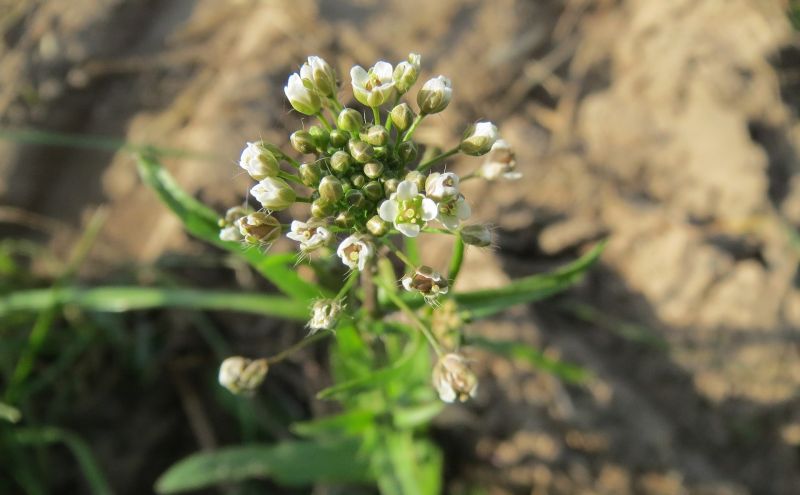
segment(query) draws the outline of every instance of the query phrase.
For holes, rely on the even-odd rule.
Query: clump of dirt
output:
[[[135,2],[83,0],[79,2],[19,2],[3,20],[4,40],[0,62],[0,114],[4,126],[31,126],[61,131],[125,136],[127,140],[205,151],[217,161],[174,159],[170,165],[180,183],[220,209],[241,201],[247,185],[233,163],[245,141],[261,137],[286,147],[286,131],[299,123],[282,98],[284,79],[310,54],[324,55],[343,75],[351,64],[402,60],[410,50],[423,54],[423,77],[446,73],[454,82],[454,103],[440,118],[428,119],[418,133],[422,140],[456,142],[464,124],[480,118],[497,121],[504,138],[516,147],[524,180],[499,186],[468,182],[467,193],[478,219],[497,224],[501,248],[495,253],[468,251],[463,286],[490,285],[569,260],[602,236],[610,239],[602,264],[582,286],[556,301],[512,312],[468,331],[523,340],[592,370],[595,378],[587,385],[567,385],[548,375],[484,355],[481,395],[472,407],[449,409],[438,421],[437,433],[448,453],[452,492],[474,481],[491,487],[491,493],[793,493],[800,484],[798,390],[800,386],[798,248],[792,234],[800,225],[800,129],[797,118],[798,43],[779,2],[692,0],[650,2],[637,0],[459,1],[298,0],[273,2],[196,0]],[[156,259],[169,250],[192,249],[178,223],[139,182],[127,155],[4,144],[0,146],[3,201],[77,226],[84,211],[101,202],[110,204],[112,218],[100,241],[105,262]],[[448,165],[466,173],[478,163],[459,158]]]

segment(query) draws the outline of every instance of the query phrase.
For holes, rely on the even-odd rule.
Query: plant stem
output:
[[[279,171],[278,176],[283,179],[286,180],[302,185],[304,185],[300,179],[296,176],[292,174],[283,171]]]
[[[455,154],[459,151],[459,147],[457,146],[434,157],[419,165],[416,169],[419,172],[425,171],[446,158]]]
[[[337,116],[342,111],[343,107],[338,101],[338,97],[335,95],[329,98],[328,99],[328,100],[331,104],[332,108],[336,111]]]
[[[461,268],[463,260],[465,247],[462,237],[461,237],[460,233],[456,235],[456,239],[453,248],[453,252],[450,263],[448,278],[451,286],[454,284]]]
[[[325,118],[324,114],[320,110],[316,115],[325,128],[330,132],[333,128],[330,122]]]
[[[337,294],[334,299],[336,300],[340,300],[346,297],[347,294],[353,286],[355,282],[358,278],[358,272],[354,270],[348,275],[343,285]]]
[[[364,301],[363,299],[364,308],[369,316],[374,319],[380,318],[380,307],[377,298],[377,288],[374,281],[373,272],[375,268],[375,261],[374,258],[370,260],[365,268],[361,273],[361,283],[364,293]]]
[[[274,365],[284,360],[295,352],[333,333],[332,331],[328,331],[322,330],[299,341],[288,348],[273,356],[266,358],[269,365]]]
[[[295,200],[296,202],[311,203],[312,203],[312,199],[308,197],[298,196],[297,196]]]
[[[372,109],[374,121],[375,126],[376,125],[381,125],[381,121],[380,112],[378,107],[371,107]]]
[[[460,177],[460,182],[464,182],[471,179],[478,178],[478,176],[475,171],[471,173],[464,176]]]
[[[389,240],[385,239],[381,239],[384,245],[385,245],[407,266],[412,269],[416,269],[417,265],[412,261],[400,250],[393,245]]]
[[[387,297],[401,310],[408,315],[414,324],[423,334],[429,342],[438,356],[443,355],[443,349],[431,331],[410,307],[392,290],[384,285],[383,287]]]
[[[417,127],[423,119],[425,115],[420,113],[415,119],[400,141],[400,142],[404,142],[410,139]]]

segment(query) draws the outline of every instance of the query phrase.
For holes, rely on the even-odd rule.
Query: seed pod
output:
[[[400,159],[403,164],[407,164],[412,162],[417,159],[418,153],[418,148],[416,144],[412,141],[405,141],[398,146],[398,155]]]
[[[364,132],[360,134],[362,140],[373,146],[383,146],[387,143],[389,138],[389,134],[387,130],[382,126],[377,125],[373,125]]]
[[[334,203],[341,199],[344,195],[343,187],[339,179],[331,175],[329,175],[322,178],[318,187],[320,198],[330,203]]]
[[[304,163],[300,165],[298,172],[302,183],[306,186],[314,188],[318,185],[321,178],[321,166],[315,162],[313,163]]]
[[[363,141],[352,139],[348,142],[348,148],[351,155],[357,163],[366,163],[373,159],[375,152],[373,147],[369,144]]]
[[[384,165],[380,162],[369,162],[364,165],[363,169],[364,175],[371,179],[375,179],[380,177],[383,173],[384,169]]]
[[[339,114],[337,118],[337,126],[343,130],[351,133],[359,131],[364,124],[364,120],[361,114],[356,110],[349,108],[344,108]]]
[[[331,147],[332,146],[336,148],[341,148],[347,145],[347,143],[350,139],[350,135],[346,132],[338,129],[333,129],[329,135]]]
[[[293,148],[300,153],[307,154],[316,153],[317,150],[314,143],[314,140],[309,132],[304,130],[298,130],[291,134],[290,141]]]
[[[373,180],[363,185],[362,190],[367,198],[373,201],[377,201],[384,197],[384,192],[380,182],[375,180]]]
[[[352,162],[352,157],[346,152],[341,150],[336,152],[332,155],[330,160],[332,169],[336,172],[340,174],[346,173],[350,166]]]
[[[366,226],[370,233],[377,237],[383,236],[388,232],[390,224],[382,220],[377,214],[368,220],[368,221]]]

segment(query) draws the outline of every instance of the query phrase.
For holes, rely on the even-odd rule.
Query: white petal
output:
[[[357,65],[351,69],[350,74],[353,86],[363,87],[368,78],[368,73],[362,67]]]
[[[304,237],[301,235],[297,233],[293,232],[289,232],[285,235],[290,239],[297,242],[301,242],[305,241]]]
[[[419,234],[420,230],[420,226],[416,224],[410,223],[396,223],[395,226],[401,233],[408,237],[415,237]]]
[[[383,84],[384,83],[392,80],[393,72],[393,68],[391,64],[387,62],[383,61],[378,61],[372,69],[373,74],[377,75]]]
[[[412,281],[411,277],[404,277],[401,282],[404,289],[408,291],[412,291],[411,283]]]
[[[455,216],[439,214],[438,220],[449,230],[454,230],[458,228],[459,224],[459,219]]]
[[[461,220],[465,220],[469,218],[471,214],[471,209],[467,202],[462,199],[457,202],[457,208],[456,213],[457,217]]]
[[[378,210],[378,213],[381,219],[387,222],[393,222],[396,218],[398,214],[398,206],[396,201],[390,199],[382,202]]]
[[[422,217],[423,220],[428,221],[435,219],[438,214],[438,208],[435,202],[429,198],[424,198],[422,201],[422,208],[423,212]]]
[[[456,394],[454,390],[450,385],[450,384],[443,380],[443,381],[438,384],[437,389],[438,394],[440,399],[444,402],[449,403],[453,403],[456,398]]]
[[[403,180],[405,181],[400,182],[397,188],[396,194],[399,201],[409,200],[417,196],[418,192],[418,189],[415,183],[411,181]]]
[[[300,72],[300,76],[302,79],[313,80],[312,68],[311,67],[308,63],[304,63],[301,67]]]

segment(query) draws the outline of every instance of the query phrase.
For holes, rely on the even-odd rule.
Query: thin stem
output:
[[[273,356],[266,358],[269,365],[274,365],[284,360],[292,354],[297,351],[333,333],[332,331],[327,331],[323,330],[311,335],[310,336],[299,341],[288,348]]]
[[[400,142],[404,142],[410,139],[418,126],[425,116],[424,114],[420,114],[414,120],[409,128],[403,136]]]
[[[459,151],[459,147],[457,146],[434,157],[419,165],[416,169],[419,172],[425,171],[446,158],[455,154]]]
[[[332,107],[336,112],[337,116],[343,109],[343,106],[339,103],[338,99],[339,98],[335,95],[327,99],[328,100]]]
[[[304,185],[301,179],[298,177],[292,174],[283,171],[279,171],[278,176],[283,179],[286,180],[302,185]]]
[[[377,289],[375,283],[373,274],[375,266],[375,261],[373,257],[367,264],[361,274],[361,283],[364,293],[364,298],[363,300],[364,308],[369,316],[374,319],[380,318],[380,307],[377,298]]]
[[[387,297],[402,311],[407,314],[414,324],[423,334],[429,342],[438,356],[443,355],[443,349],[431,331],[417,315],[391,288],[387,287],[382,282],[382,286]]]
[[[450,263],[448,278],[451,285],[454,284],[459,273],[462,265],[465,247],[462,237],[461,237],[460,233],[456,235],[456,239],[453,248],[453,252]]]
[[[419,249],[418,245],[417,238],[408,237],[404,236],[404,242],[405,250],[408,255],[409,259],[417,265],[421,264],[420,263],[420,258]]]
[[[371,107],[372,109],[374,121],[375,126],[376,125],[381,125],[381,119],[380,112],[378,107]]]
[[[412,269],[416,269],[417,265],[410,260],[402,251],[398,249],[387,239],[381,239],[382,243],[388,247],[402,262]]]
[[[316,115],[325,128],[330,132],[333,128],[331,124],[326,118],[322,112],[323,111],[319,111]]]
[[[461,177],[460,178],[460,182],[462,182],[462,183],[468,180],[474,179],[479,177],[476,172],[471,172],[473,173],[470,173]]]
[[[454,235],[456,234],[452,231],[446,229],[431,227],[426,227],[422,229],[423,234],[424,233],[428,233],[443,234]]]
[[[313,200],[310,198],[309,197],[297,196],[295,200],[296,202],[311,203],[312,203]]]
[[[337,294],[334,299],[338,301],[345,298],[347,294],[353,286],[355,282],[358,278],[358,272],[354,270],[348,275],[343,285]]]

